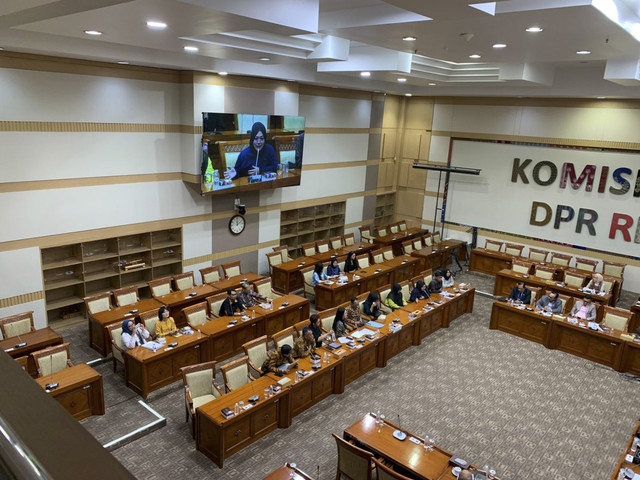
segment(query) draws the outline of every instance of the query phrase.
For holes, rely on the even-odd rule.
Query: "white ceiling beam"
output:
[[[512,63],[510,64],[505,64],[500,66],[500,79],[504,81],[512,81],[521,80],[542,85],[552,85],[554,77],[554,67],[547,65],[524,63]]]
[[[430,21],[432,18],[421,15],[387,4],[380,4],[371,6],[359,8],[342,9],[335,11],[323,12],[320,17],[319,27],[321,31],[331,31],[336,29],[396,24],[415,22],[421,22]]]
[[[311,60],[326,61],[346,61],[349,57],[350,42],[349,40],[329,35],[325,37],[323,41],[314,50],[306,57]]]
[[[390,71],[408,73],[411,71],[411,62],[412,54],[371,46],[363,46],[359,47],[351,48],[348,59],[344,61],[319,63],[317,67],[318,72],[344,72],[367,71]]]
[[[640,83],[640,62],[637,58],[632,60],[611,60],[607,61],[604,74],[604,79],[622,86],[638,86]]]

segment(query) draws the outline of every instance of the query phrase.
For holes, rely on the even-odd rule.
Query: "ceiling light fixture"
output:
[[[129,65],[129,62],[125,61],[118,61],[117,63],[121,65]]]
[[[258,60],[263,62],[267,62],[271,60],[271,58],[267,57],[259,57]]]
[[[228,72],[224,71],[220,71],[222,72],[218,72],[218,75],[223,76],[227,76],[228,74]]]
[[[413,41],[417,40],[417,38],[413,36],[406,36],[401,39],[404,41]]]
[[[163,29],[167,28],[167,24],[163,22],[157,21],[151,21],[151,20],[146,22],[147,27],[153,29]]]
[[[413,95],[410,93],[406,93],[405,96],[410,97]]]
[[[603,96],[598,96],[595,98],[600,99],[604,99],[607,97]]]
[[[576,51],[576,54],[581,55],[587,55],[591,53],[591,51],[587,50],[580,50]]]
[[[481,55],[477,54],[473,54],[468,56],[470,57],[468,58],[477,59],[481,58]]]
[[[362,71],[361,73],[360,71],[360,76],[363,77],[370,77],[371,75],[371,73],[367,71]]]
[[[405,78],[398,78],[397,81],[401,83],[403,83],[407,82],[407,79]]]
[[[190,52],[198,52],[200,48],[193,46],[188,45],[183,47],[185,51]]]
[[[103,34],[103,32],[95,30],[84,30],[84,33],[88,35],[99,36]]]
[[[428,83],[428,86],[436,86],[436,83]]]
[[[526,32],[533,33],[539,33],[543,31],[543,28],[536,26],[533,26],[526,28]]]
[[[494,50],[495,49],[502,49],[507,47],[507,45],[503,43],[497,43],[493,45]]]

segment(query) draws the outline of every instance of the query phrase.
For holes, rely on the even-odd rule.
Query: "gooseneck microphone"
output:
[[[251,385],[252,390],[252,394],[254,394],[247,400],[252,404],[257,402],[259,400],[259,396],[255,394],[255,392],[253,384],[253,379],[251,376],[250,372],[247,373],[248,380]]]
[[[393,437],[401,441],[406,439],[407,438],[407,434],[403,431],[401,430],[400,421],[400,416],[399,414],[397,415],[398,419],[398,427],[393,433]]]
[[[50,382],[45,385],[46,390],[49,391],[55,390],[59,385],[59,383],[54,383],[53,381],[53,377],[52,360],[53,354],[49,354],[50,362]]]

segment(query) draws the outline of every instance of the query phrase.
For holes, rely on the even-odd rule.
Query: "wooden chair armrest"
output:
[[[250,368],[251,369],[259,375],[259,376],[262,375],[262,372],[260,368],[256,367],[253,363],[249,361],[248,363]]]
[[[221,394],[219,395],[224,395],[224,393],[219,385],[214,381],[212,383],[214,388]]]
[[[73,364],[70,359],[67,359],[67,365],[68,367],[72,367],[73,365]]]

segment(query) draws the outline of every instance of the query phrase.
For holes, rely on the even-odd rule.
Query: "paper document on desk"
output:
[[[351,340],[349,340],[345,337],[340,337],[336,340],[342,344],[345,344],[349,342]]]
[[[361,330],[351,333],[351,337],[358,339],[366,335],[373,335],[376,333],[375,332],[365,328],[366,329]]]
[[[161,349],[163,346],[163,345],[157,342],[153,341],[150,341],[145,343],[141,346],[148,349],[154,351]]]
[[[383,327],[385,325],[374,321],[370,321],[365,325],[375,328],[379,329]]]
[[[589,328],[593,330],[602,331],[600,332],[604,331],[597,322],[588,322],[588,328]]]

